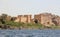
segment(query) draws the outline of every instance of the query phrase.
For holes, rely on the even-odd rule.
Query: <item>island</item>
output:
[[[23,29],[59,29],[60,27],[60,16],[54,14],[48,13],[41,13],[39,14],[35,14],[33,19],[32,16],[33,15],[18,15],[16,18],[15,16],[13,17],[6,14],[4,14],[0,15],[0,29],[20,29],[18,30]]]

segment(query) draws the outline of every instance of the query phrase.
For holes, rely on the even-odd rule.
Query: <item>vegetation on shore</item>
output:
[[[42,29],[49,28],[53,29],[60,28],[59,26],[53,26],[47,27],[39,23],[27,23],[19,22],[15,22],[12,20],[7,21],[6,17],[8,16],[6,14],[2,14],[0,17],[0,28],[3,29],[9,29],[7,28],[12,29]]]
[[[9,22],[5,22],[5,24],[3,24],[3,26],[9,26],[14,28],[17,27],[17,30],[19,27],[20,29],[40,29],[40,28],[43,28],[43,26],[39,23],[37,25],[36,23],[17,23],[17,22],[9,21]],[[2,25],[2,24],[1,24]]]

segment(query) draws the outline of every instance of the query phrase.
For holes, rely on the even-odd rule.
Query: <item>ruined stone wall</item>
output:
[[[37,18],[37,21],[43,25],[47,26],[56,25],[60,25],[60,17],[55,15],[53,15],[49,13],[44,13],[35,15],[34,16],[33,20],[31,15],[19,15],[15,21],[16,22],[20,22],[29,23],[34,22]]]
[[[19,22],[23,22],[26,23],[27,21],[27,17],[21,16],[21,21]]]
[[[45,13],[43,14],[38,14],[34,16],[34,19],[37,19],[42,25],[49,26],[54,24],[52,21],[52,15],[50,14]]]
[[[28,23],[30,23],[32,18],[32,16],[30,15],[28,15],[27,20]]]
[[[55,18],[54,16],[52,20],[53,22],[56,26],[60,26],[60,17],[59,16],[55,16]]]
[[[50,15],[41,15],[41,24],[46,25],[44,26],[49,26],[53,25],[53,23]]]
[[[41,15],[34,15],[34,20],[37,20],[40,24],[41,22]]]
[[[16,18],[14,22],[20,22],[20,19],[17,17],[16,16],[17,20]]]
[[[19,22],[30,23],[31,21],[31,15],[19,15],[15,21],[15,22]]]

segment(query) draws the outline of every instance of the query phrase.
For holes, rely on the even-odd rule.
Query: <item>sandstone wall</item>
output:
[[[31,15],[19,15],[15,21],[15,22],[19,22],[30,23],[31,21]]]
[[[42,25],[49,26],[54,25],[54,23],[52,21],[52,15],[47,13],[43,13],[45,14],[38,14],[34,16],[34,19],[37,19]]]

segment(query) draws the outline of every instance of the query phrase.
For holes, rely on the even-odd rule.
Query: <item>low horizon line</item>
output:
[[[15,15],[16,16],[21,15],[32,15],[32,16],[40,14],[48,13],[49,12],[43,12],[45,13],[41,13],[31,14],[21,14]],[[15,16],[14,15],[12,15],[5,13],[1,13],[0,15],[5,14],[10,15],[8,16],[13,16],[13,17]],[[58,15],[53,13],[49,13],[50,14],[60,16]]]

